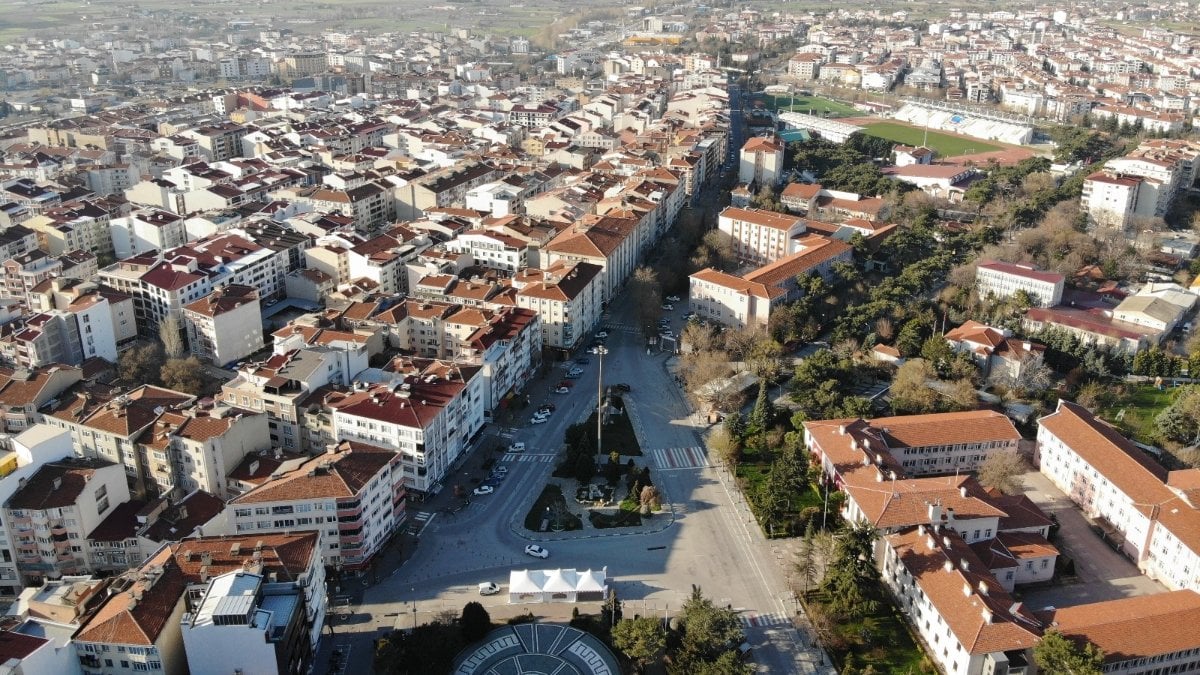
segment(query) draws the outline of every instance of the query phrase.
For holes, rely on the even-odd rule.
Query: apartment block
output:
[[[263,532],[312,531],[318,533],[325,566],[354,570],[365,569],[405,519],[405,487],[400,465],[401,455],[394,451],[358,442],[342,441],[329,447],[326,451],[288,470],[279,469],[264,481],[230,501],[236,533],[247,536]],[[249,475],[258,473],[247,468]]]
[[[592,328],[598,324],[601,312],[601,297],[599,281],[602,269],[597,265],[586,262],[555,263],[544,269],[526,269],[513,277],[512,284],[517,290],[516,299],[518,307],[537,312],[542,332],[542,344],[546,347],[569,350],[577,346],[590,335]]]
[[[183,306],[182,315],[191,354],[204,361],[222,367],[245,358],[263,347],[262,315],[257,291],[253,287],[237,284],[230,284],[215,289],[206,297]]]
[[[718,229],[732,238],[735,253],[741,260],[762,265],[775,261],[793,252],[792,245],[793,238],[804,233],[806,229],[804,220],[798,217],[763,210],[732,207],[727,207],[718,216]]]

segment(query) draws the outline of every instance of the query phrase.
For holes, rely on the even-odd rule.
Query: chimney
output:
[[[1032,343],[1028,341],[1024,341],[1022,344],[1024,350],[1028,352],[1032,351]]]
[[[984,607],[981,611],[982,617],[985,624],[991,624],[992,622],[993,615],[990,609]]]
[[[1015,615],[1019,613],[1022,608],[1023,603],[1019,601],[1012,603],[1009,609],[1009,613]]]
[[[980,580],[977,585],[980,595],[984,596],[988,596],[989,592],[989,587],[986,581]]]
[[[954,509],[950,507],[945,508],[946,520],[947,527],[951,527],[954,523],[955,514],[954,513]]]
[[[62,485],[62,477],[54,477],[52,485],[52,490],[58,490]]]
[[[970,597],[972,594],[972,589],[969,583],[963,583],[962,591],[965,597]]]
[[[966,486],[961,486],[959,490],[961,498],[966,498],[968,497],[968,493],[967,488]]]
[[[947,536],[943,536],[942,539],[942,543],[944,547],[948,549],[951,548],[951,541],[949,537]]]
[[[844,435],[846,434],[847,428],[845,424],[843,424],[839,426],[839,435]]]
[[[260,467],[260,462],[256,459],[249,464],[248,471],[250,476],[254,476],[257,472]]]
[[[940,504],[934,503],[929,504],[928,515],[931,524],[938,524],[941,522],[942,512]]]

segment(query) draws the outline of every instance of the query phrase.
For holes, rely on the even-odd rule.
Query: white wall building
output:
[[[1060,274],[1041,271],[1031,266],[995,261],[981,261],[976,267],[976,284],[979,297],[985,298],[991,295],[997,298],[1007,298],[1019,291],[1026,291],[1034,307],[1053,307],[1061,302],[1066,278]]]

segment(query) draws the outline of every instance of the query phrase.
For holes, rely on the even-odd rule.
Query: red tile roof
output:
[[[1087,604],[1055,610],[1046,614],[1048,623],[1068,638],[1093,643],[1104,652],[1106,664],[1151,657],[1200,648],[1200,634],[1195,629],[1200,623],[1200,595],[1189,589]]]

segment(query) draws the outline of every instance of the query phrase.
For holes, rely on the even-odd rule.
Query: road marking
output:
[[[554,461],[555,455],[551,454],[508,453],[503,456],[502,461],[513,462],[528,462],[549,463]]]
[[[791,619],[783,612],[773,612],[760,614],[752,612],[751,613],[743,614],[740,618],[743,625],[748,628],[753,627],[767,627],[785,625],[791,625]]]
[[[339,643],[334,645],[334,651],[340,652],[340,667],[336,668],[330,667],[329,672],[333,675],[341,675],[346,672],[349,662],[349,656],[352,650],[352,645],[348,643]],[[330,661],[332,667],[334,656],[331,652]]]
[[[436,514],[431,512],[419,511],[412,517],[413,521],[409,526],[409,533],[415,535],[420,535],[423,530],[428,526]]]
[[[654,449],[650,451],[653,459],[659,469],[680,469],[703,468],[709,466],[706,454],[702,447],[692,446],[693,447]]]

